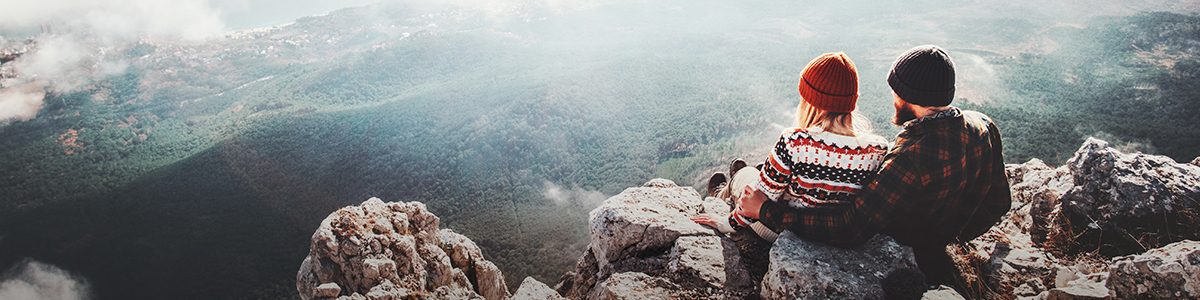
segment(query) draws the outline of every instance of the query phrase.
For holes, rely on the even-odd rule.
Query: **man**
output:
[[[742,199],[743,215],[759,219],[770,227],[786,229],[804,238],[841,246],[859,245],[880,232],[891,236],[900,243],[913,248],[918,264],[930,284],[944,284],[953,286],[966,296],[967,292],[958,278],[960,274],[945,251],[947,245],[966,242],[984,233],[1010,209],[1011,197],[1003,160],[1000,132],[990,118],[978,112],[964,110],[951,106],[955,89],[954,65],[944,50],[934,46],[918,46],[902,54],[894,64],[887,79],[894,96],[895,115],[893,123],[902,127],[894,146],[888,151],[876,177],[857,194],[852,205],[821,208],[797,208],[767,200],[761,191],[748,191]]]

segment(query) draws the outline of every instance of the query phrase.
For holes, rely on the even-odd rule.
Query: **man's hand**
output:
[[[738,208],[738,213],[748,218],[759,219],[762,204],[767,200],[766,194],[765,194],[750,186],[746,186],[743,191],[742,195],[738,201],[740,204]]]

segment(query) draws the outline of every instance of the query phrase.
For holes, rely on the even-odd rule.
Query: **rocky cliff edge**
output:
[[[881,283],[893,270],[914,268],[911,250],[882,235],[854,249],[835,248],[784,234],[770,250],[768,271],[760,282],[751,278],[732,240],[687,219],[698,214],[727,214],[730,208],[719,200],[701,197],[692,187],[681,187],[666,179],[655,179],[609,198],[589,214],[590,245],[575,265],[553,287],[526,277],[515,293],[507,290],[504,276],[470,239],[447,229],[438,229],[438,219],[419,202],[387,203],[375,198],[331,213],[314,234],[309,255],[303,262],[297,277],[297,289],[303,299],[615,299],[838,298],[874,299],[884,297]],[[975,296],[1000,299],[1200,298],[1200,217],[1200,165],[1179,163],[1165,157],[1118,151],[1102,141],[1089,138],[1066,165],[1054,169],[1037,160],[1006,166],[1014,195],[1013,210],[992,230],[970,243],[948,247],[973,287]],[[962,297],[950,289],[927,292],[926,299],[952,299]]]

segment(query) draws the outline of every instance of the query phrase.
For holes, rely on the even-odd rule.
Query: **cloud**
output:
[[[575,204],[581,205],[587,207],[592,207],[597,206],[610,196],[598,191],[582,189],[578,187],[566,188],[549,181],[543,181],[543,196],[548,200],[559,206],[565,206]]]
[[[54,266],[27,259],[8,271],[0,279],[0,299],[23,300],[55,299],[66,300],[81,300],[90,298],[90,290],[86,280]]]
[[[42,106],[45,93],[44,89],[40,85],[28,84],[27,85],[4,89],[0,89],[0,125],[9,123],[15,121],[26,121],[34,118]]]
[[[142,39],[199,42],[222,35],[224,28],[220,13],[206,0],[161,1],[157,0],[15,0],[5,4],[0,13],[0,32],[36,32],[31,44],[0,37],[0,50],[21,49],[22,54],[13,61],[5,64],[0,81],[0,124],[30,119],[35,116],[46,93],[67,93],[74,92],[106,76],[119,73],[128,65],[119,54],[121,49]],[[31,91],[40,88],[41,92]]]
[[[0,12],[0,28],[10,29],[27,29],[49,26],[51,30],[78,33],[97,38],[103,43],[125,41],[143,37],[200,41],[223,33],[223,22],[219,12],[206,0],[182,0],[170,1],[148,0],[107,0],[103,1],[83,0],[15,0],[5,4],[4,10]]]

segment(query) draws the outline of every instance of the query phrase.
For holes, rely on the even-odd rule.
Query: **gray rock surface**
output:
[[[1112,258],[1124,254],[1135,253],[1183,255],[1188,250],[1180,247],[1145,250],[1200,235],[1196,229],[1200,207],[1194,199],[1200,199],[1200,169],[1194,165],[1178,163],[1166,157],[1134,153],[1122,153],[1099,140],[1088,139],[1065,166],[1052,168],[1035,159],[1023,164],[1011,164],[1006,167],[1014,198],[1013,210],[987,233],[961,247],[952,247],[967,280],[980,290],[992,291],[973,296],[988,298],[1086,299],[1111,297],[1122,298],[1146,298],[1145,292],[1170,290],[1167,286],[1180,286],[1182,281],[1170,281],[1182,275],[1153,276],[1157,271],[1141,271],[1135,280],[1127,280],[1131,275],[1117,270],[1150,270],[1134,268],[1131,257]]]
[[[1063,300],[1070,299],[1105,299],[1112,296],[1110,290],[1104,285],[1108,277],[1108,272],[1064,267],[1059,267],[1058,271],[1055,278],[1055,287],[1047,291],[1040,294],[1038,298]]]
[[[1066,167],[1051,168],[1036,158],[1024,164],[1009,164],[1006,168],[1014,201],[1011,211],[1003,217],[999,223],[986,233],[968,243],[965,248],[951,247],[963,261],[959,266],[975,276],[969,278],[979,284],[986,285],[998,295],[1009,295],[1017,297],[1036,297],[1054,286],[1052,280],[1057,267],[1069,262],[1063,262],[1038,245],[1044,240],[1049,217],[1055,211],[1058,198],[1074,186],[1069,171]]]
[[[1140,254],[1119,257],[1112,260],[1107,285],[1116,294],[1125,298],[1160,299],[1167,299],[1200,298],[1200,242],[1188,240],[1178,242]]]
[[[692,187],[681,187],[666,179],[654,179],[639,187],[630,188],[608,199],[590,213],[590,247],[578,262],[575,269],[564,276],[557,289],[562,295],[572,299],[625,299],[629,297],[657,297],[703,299],[739,298],[756,293],[755,287],[738,256],[736,248],[732,241],[709,228],[694,223],[688,218],[702,214],[723,214],[729,211],[728,206],[714,198],[702,198]]]
[[[386,203],[375,197],[357,206],[350,206],[337,210],[324,219],[312,238],[310,252],[303,262],[297,275],[297,289],[302,299],[325,299],[329,298],[352,299],[405,299],[413,297],[443,299],[504,299],[509,296],[502,273],[492,263],[484,258],[477,245],[465,237],[448,230],[438,230],[439,219],[418,202],[401,203],[395,202]]]
[[[882,299],[884,295],[881,283],[884,277],[894,270],[904,268],[917,269],[910,248],[895,243],[890,237],[879,235],[859,247],[850,249],[840,248],[803,240],[786,231],[775,243],[770,252],[770,266],[763,280],[761,296],[766,299]]]
[[[589,214],[591,248],[600,260],[601,267],[616,259],[651,250],[669,248],[680,236],[713,235],[712,230],[687,219],[700,214],[702,207],[702,197],[691,187],[680,187],[665,179],[654,179],[640,187],[627,189],[622,193],[608,199]]]
[[[1115,256],[1137,253],[1184,239],[1200,239],[1200,217],[1200,174],[1200,166],[1178,163],[1169,157],[1136,153],[1123,153],[1096,139],[1088,139],[1066,164],[1072,175],[1074,187],[1060,198],[1060,212],[1051,217],[1046,246],[1066,254],[1075,254],[1098,249],[1104,256]]]
[[[922,296],[921,300],[966,300],[963,296],[957,292],[953,288],[946,286],[940,286],[936,289],[933,289],[928,291]]]
[[[682,298],[681,288],[667,279],[638,272],[624,272],[611,275],[595,287],[587,299],[606,300],[614,300],[619,299],[623,300],[660,299],[675,299]]]
[[[512,299],[517,300],[565,300],[567,299],[558,294],[555,290],[531,277],[526,277],[522,282],[518,289],[513,294]]]

